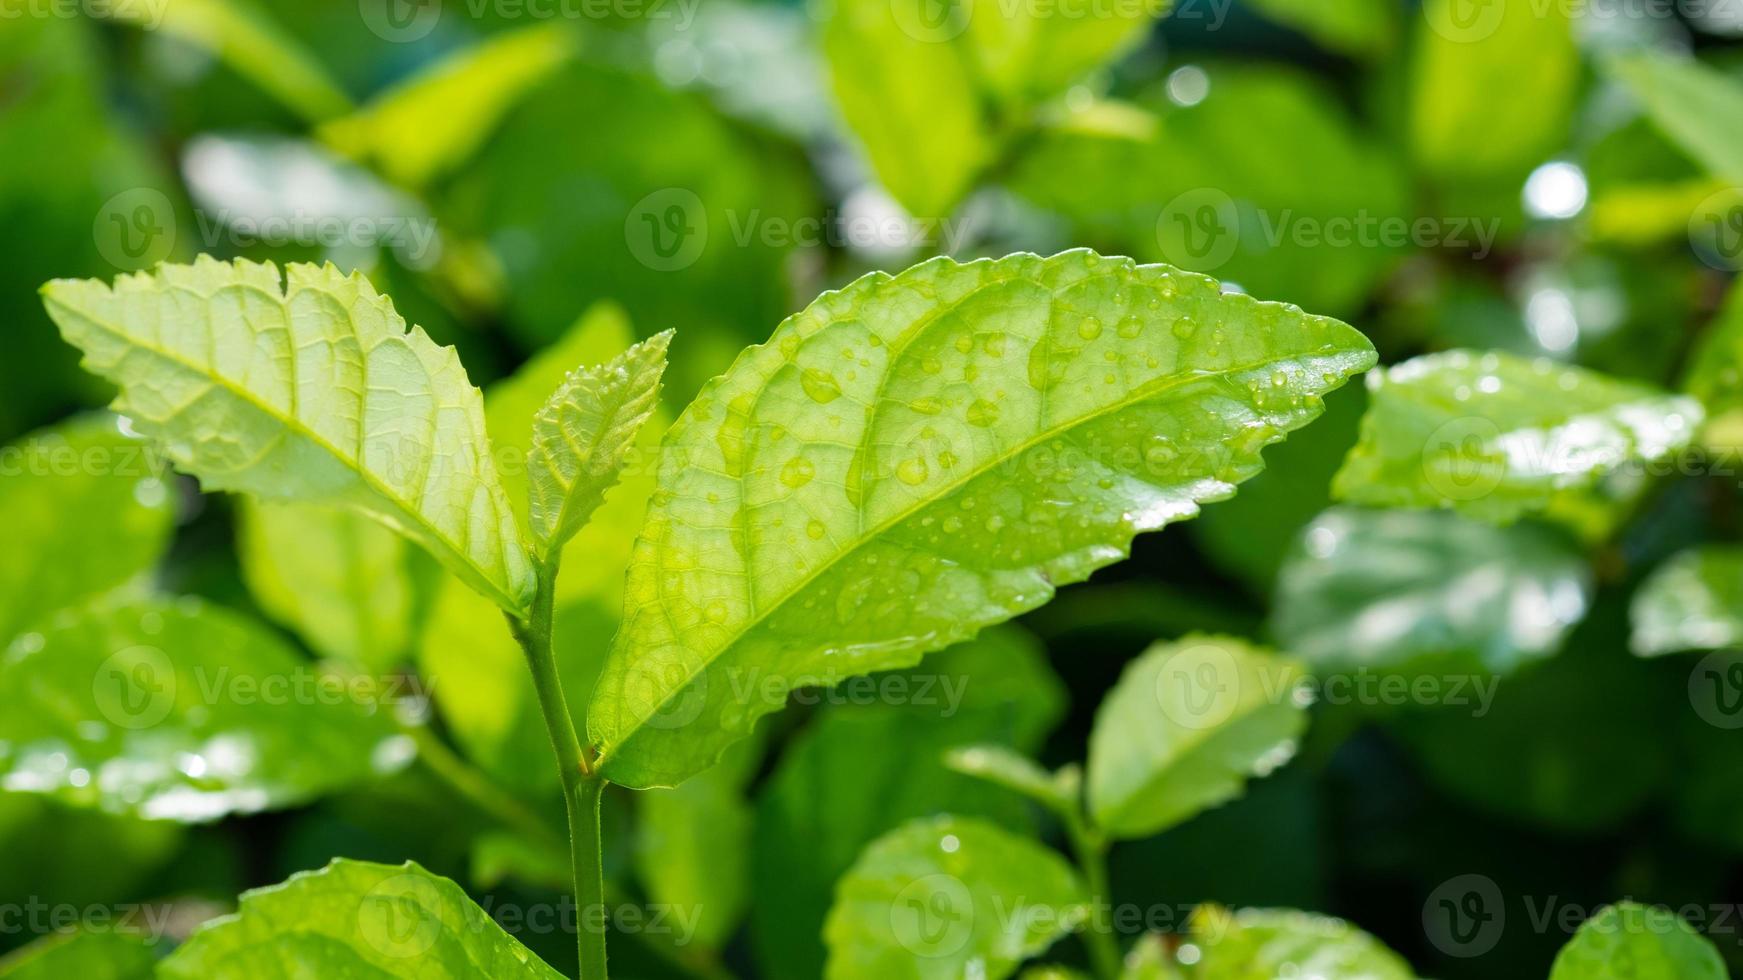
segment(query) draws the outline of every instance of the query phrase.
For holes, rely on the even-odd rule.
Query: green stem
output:
[[[581,980],[607,980],[607,953],[602,911],[605,907],[599,815],[604,780],[594,771],[582,748],[566,700],[552,647],[555,584],[559,564],[554,557],[539,570],[537,593],[526,620],[510,619],[510,624],[526,655],[541,710],[558,764],[568,816],[573,881],[578,918],[578,948]]]
[[[1085,877],[1091,900],[1091,915],[1084,933],[1086,945],[1097,976],[1105,980],[1115,980],[1120,976],[1122,959],[1117,939],[1112,931],[1112,916],[1103,917],[1104,906],[1111,914],[1111,894],[1109,890],[1106,857],[1108,846],[1106,839],[1099,833],[1087,827],[1082,817],[1074,813],[1066,813],[1064,817],[1065,828],[1078,864]]]

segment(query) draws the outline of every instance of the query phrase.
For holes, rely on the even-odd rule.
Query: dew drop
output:
[[[914,400],[909,407],[915,412],[926,415],[936,415],[942,410],[943,406],[939,398],[928,396]]]
[[[806,532],[809,538],[813,540],[820,540],[826,535],[826,529],[822,522],[814,519],[808,522]]]
[[[999,407],[997,403],[986,399],[978,399],[969,405],[966,415],[966,421],[971,425],[983,428],[990,427],[997,422],[999,415]]]
[[[783,466],[779,475],[781,482],[790,488],[797,489],[807,484],[814,478],[815,468],[811,461],[801,456],[795,456],[787,461]]]
[[[928,465],[923,458],[916,456],[902,461],[896,468],[896,475],[901,482],[910,486],[916,486],[924,482],[927,478],[929,471]]]
[[[724,601],[716,600],[708,603],[704,609],[704,616],[709,622],[717,624],[724,623],[728,617],[728,608]]]
[[[832,374],[820,369],[808,368],[801,372],[801,385],[806,395],[816,402],[822,404],[833,401],[842,394],[839,384]]]
[[[1079,336],[1085,340],[1094,340],[1100,336],[1103,328],[1100,319],[1094,316],[1087,316],[1079,322],[1077,330]]]
[[[1176,320],[1172,326],[1171,330],[1175,337],[1182,339],[1187,339],[1193,336],[1197,329],[1197,324],[1189,317],[1182,317]]]

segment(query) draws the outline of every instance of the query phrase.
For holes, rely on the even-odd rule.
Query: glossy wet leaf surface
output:
[[[1658,567],[1642,582],[1631,600],[1632,648],[1638,655],[1651,656],[1691,650],[1710,650],[1734,647],[1743,639],[1743,547],[1712,545],[1679,553]]]
[[[1337,321],[1223,292],[1208,278],[1077,250],[1046,259],[1026,254],[963,265],[939,258],[894,277],[873,275],[823,297],[782,325],[767,344],[750,349],[685,412],[664,443],[660,479],[626,584],[626,614],[588,716],[606,776],[632,786],[673,784],[704,768],[795,686],[900,666],[1049,600],[1054,590],[1124,556],[1133,535],[1190,517],[1261,469],[1260,450],[1319,415],[1322,395],[1374,361],[1362,335]]]
[[[120,276],[113,286],[97,281],[57,280],[44,287],[45,304],[67,340],[85,351],[85,366],[122,388],[113,407],[158,444],[176,466],[200,478],[205,489],[250,493],[267,499],[339,503],[363,509],[422,544],[467,582],[509,610],[522,610],[533,589],[532,571],[493,464],[480,398],[452,349],[437,346],[419,329],[411,329],[359,274],[346,278],[333,267],[291,264],[282,278],[273,264],[224,263],[203,256],[191,266],[162,265],[155,275]]]
[[[947,816],[911,822],[871,843],[840,883],[825,932],[830,954],[825,976],[829,980],[883,980],[964,975],[968,970],[993,980],[1010,976],[1024,959],[1036,955],[1084,922],[1088,897],[1072,868],[1059,855],[1040,844],[979,820]]]
[[[1158,643],[1130,664],[1100,706],[1090,738],[1087,778],[1089,810],[1095,824],[1115,838],[1146,837],[1239,795],[1249,777],[1266,775],[1291,759],[1307,722],[1305,708],[1309,699],[1297,687],[1305,677],[1298,664],[1234,638],[1196,635],[1171,643]]]
[[[1233,911],[1213,905],[1201,906],[1193,915],[1190,940],[1200,958],[1185,974],[1195,980],[1246,980],[1257,977],[1335,977],[1341,980],[1416,980],[1407,962],[1373,937],[1341,919],[1292,910],[1248,909]]]
[[[1567,500],[1611,473],[1659,461],[1689,445],[1704,415],[1696,401],[1579,368],[1502,353],[1459,350],[1419,357],[1368,375],[1370,401],[1359,444],[1348,455],[1334,482],[1334,496],[1350,502],[1383,507],[1446,507],[1486,521],[1507,522]]]
[[[1716,947],[1671,910],[1626,902],[1604,908],[1583,924],[1557,957],[1549,974],[1550,980],[1724,980],[1729,974]]]

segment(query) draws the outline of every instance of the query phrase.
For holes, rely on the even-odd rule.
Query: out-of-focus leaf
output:
[[[1654,656],[1683,651],[1725,649],[1743,642],[1743,547],[1714,545],[1684,551],[1658,567],[1638,588],[1632,600],[1632,650],[1642,656]]]
[[[397,183],[416,189],[444,176],[468,160],[483,144],[513,105],[573,55],[578,41],[570,25],[543,23],[497,35],[434,64],[377,96],[355,113],[328,121],[319,128],[320,138],[343,154],[372,164]]]
[[[0,785],[9,790],[49,794],[68,802],[116,813],[192,822],[295,804],[395,769],[409,759],[412,746],[397,731],[384,687],[329,673],[298,657],[274,633],[245,618],[193,599],[129,601],[70,610],[40,632],[16,639],[0,663],[0,697],[9,708],[0,718]]]
[[[1396,153],[1356,128],[1328,90],[1295,70],[1212,64],[1205,67],[1209,90],[1195,104],[1179,107],[1158,98],[1123,114],[1150,112],[1152,125],[1088,126],[1074,115],[1038,134],[1015,163],[1008,183],[1019,196],[1071,220],[1080,239],[1232,281],[1259,298],[1291,302],[1336,315],[1359,308],[1411,239],[1405,175]],[[1481,221],[1436,227],[1435,240],[1460,238],[1474,250],[1489,231]],[[1260,148],[1270,141],[1286,142],[1292,152],[1281,154]]]
[[[1607,71],[1627,85],[1659,129],[1717,178],[1743,182],[1743,132],[1725,122],[1743,114],[1743,85],[1724,73],[1686,57],[1648,49],[1639,49],[1610,57],[1602,62]]]
[[[1432,176],[1444,180],[1502,184],[1515,198],[1524,175],[1560,147],[1569,124],[1581,66],[1567,9],[1503,3],[1473,5],[1461,0],[1425,0],[1417,27],[1409,81],[1409,140],[1415,162]],[[1531,98],[1518,98],[1519,92],[1531,92]]]
[[[1127,955],[1120,980],[1182,980],[1184,975],[1176,963],[1172,950],[1160,934],[1150,933],[1140,938]]]
[[[972,818],[945,816],[911,822],[871,843],[841,881],[824,932],[830,955],[824,976],[830,980],[885,980],[973,974],[994,980],[1010,976],[1025,959],[1039,954],[1064,934],[1077,928],[1089,914],[1087,894],[1073,869],[1056,853],[1033,841]]]
[[[913,664],[923,655],[1047,602],[1057,589],[1125,556],[1133,535],[1190,517],[1261,469],[1260,451],[1319,415],[1322,396],[1375,360],[1366,338],[1340,322],[1223,291],[1209,278],[1078,250],[1047,258],[1024,254],[963,264],[939,257],[893,277],[875,273],[819,299],[746,353],[687,409],[663,445],[660,480],[625,588],[627,613],[589,710],[589,733],[607,778],[634,787],[675,784],[706,767],[806,677],[840,678]],[[734,680],[750,673],[765,682],[755,691],[738,690]]]
[[[1147,29],[1170,9],[1173,0],[1150,0],[1142,3],[1114,4],[1086,16],[1085,11],[1062,5],[1036,3],[1014,4],[988,3],[962,4],[967,26],[959,44],[966,44],[975,65],[975,80],[1017,111],[1055,96],[1100,67],[1114,61],[1141,42]],[[905,9],[917,13],[928,8],[921,4]]]
[[[1243,486],[1240,493],[1206,512],[1191,525],[1194,537],[1212,563],[1248,584],[1258,596],[1269,594],[1286,555],[1305,527],[1331,503],[1330,485],[1343,456],[1355,445],[1366,399],[1361,386],[1350,386],[1325,397],[1326,414],[1314,424],[1267,452],[1267,469]]]
[[[1443,512],[1338,507],[1324,512],[1303,532],[1280,574],[1271,631],[1313,670],[1339,671],[1371,668],[1386,672],[1440,669],[1475,670],[1506,674],[1522,664],[1555,653],[1589,605],[1593,578],[1583,556],[1565,534],[1537,523],[1497,527]]]
[[[407,653],[416,626],[418,574],[413,564],[423,555],[392,530],[356,511],[329,505],[260,502],[245,498],[238,508],[238,557],[242,574],[253,597],[270,617],[298,633],[317,653],[383,670],[396,666]]]
[[[1709,444],[1743,443],[1737,436],[1743,421],[1743,285],[1733,285],[1720,310],[1697,344],[1682,382],[1682,389],[1701,401],[1707,410],[1709,421],[1702,440]]]
[[[831,692],[813,692],[832,702],[809,727],[787,745],[757,804],[752,928],[760,969],[773,980],[812,980],[823,972],[822,928],[835,883],[869,841],[911,819],[945,812],[986,817],[1014,830],[1028,826],[1026,807],[1013,794],[945,768],[944,752],[962,745],[1001,744],[1032,753],[1064,712],[1064,692],[1037,645],[1016,626],[989,630],[973,641],[940,652],[913,669],[850,681]]]
[[[735,930],[751,901],[753,808],[744,791],[762,756],[762,741],[754,738],[735,744],[720,765],[678,787],[637,793],[638,817],[635,846],[636,870],[651,902],[681,910],[694,917],[694,940],[709,949],[719,949]]]
[[[1300,31],[1327,49],[1366,58],[1376,57],[1390,52],[1397,43],[1399,28],[1397,21],[1400,8],[1383,0],[1250,0],[1250,4],[1264,16]]]
[[[549,562],[601,506],[634,452],[640,431],[656,411],[671,331],[665,331],[624,351],[599,366],[579,366],[565,377],[534,417],[531,447],[526,463],[530,496],[529,525],[539,561]]]
[[[72,977],[81,980],[152,980],[157,959],[152,942],[143,935],[124,931],[82,929],[39,940],[0,959],[0,978],[7,980],[65,980]]]
[[[269,14],[251,0],[178,0],[172,3],[125,3],[100,8],[104,13],[148,31],[159,31],[182,38],[207,50],[309,122],[316,122],[344,113],[352,107],[349,99],[310,52],[274,22]]]
[[[1476,518],[1503,523],[1546,508],[1599,482],[1607,474],[1632,465],[1652,463],[1688,445],[1704,416],[1698,402],[1578,368],[1501,353],[1458,350],[1420,357],[1368,375],[1370,402],[1359,443],[1347,457],[1333,484],[1334,496],[1342,500],[1382,507],[1449,507]]]
[[[88,907],[110,901],[117,895],[138,894],[142,887],[175,858],[187,837],[187,828],[181,824],[116,815],[71,805],[49,796],[25,792],[0,792],[0,905],[20,905],[33,899]]]
[[[1131,664],[1099,708],[1089,744],[1088,793],[1090,814],[1098,826],[1113,837],[1142,837],[1158,832],[1239,795],[1249,777],[1266,775],[1290,759],[1308,718],[1298,687],[1305,675],[1295,663],[1230,637],[1190,636],[1173,643],[1158,643]]]
[[[0,644],[72,603],[112,588],[152,568],[167,544],[174,520],[174,493],[160,460],[144,440],[126,434],[115,417],[105,414],[83,417],[36,433],[0,450],[0,526],[7,529],[6,559],[0,563]]]
[[[118,277],[113,286],[90,280],[56,280],[43,287],[45,304],[68,340],[84,350],[86,368],[122,386],[114,407],[208,489],[251,493],[266,499],[340,503],[363,509],[418,542],[471,585],[511,612],[524,611],[535,579],[493,464],[481,400],[452,349],[438,347],[420,330],[411,330],[361,275],[343,276],[334,267],[291,264],[284,282],[274,264],[224,263],[203,256],[191,266],[160,266],[155,274]]]
[[[1075,813],[1078,808],[1078,795],[1081,790],[1081,772],[1073,766],[1052,774],[1024,755],[1005,746],[995,745],[974,745],[952,749],[944,755],[945,765],[955,771],[976,777],[1026,796],[1056,812]]]
[[[997,152],[995,138],[983,117],[974,77],[963,48],[954,40],[964,29],[965,13],[952,4],[918,0],[832,0],[822,27],[822,44],[836,101],[846,122],[860,142],[879,181],[913,216],[937,221],[947,218]],[[998,10],[990,9],[982,15],[992,30],[1004,24]]]
[[[338,859],[319,871],[297,873],[284,883],[244,893],[238,912],[205,925],[161,964],[158,975],[166,980],[249,980],[288,973],[312,976],[415,976],[429,980],[467,980],[484,975],[495,980],[561,980],[562,976],[507,933],[454,882],[432,874],[412,862],[397,866]]]
[[[1624,902],[1607,906],[1585,922],[1557,956],[1550,973],[1550,980],[1724,980],[1730,975],[1716,947],[1670,909]]]
[[[1196,980],[1246,980],[1257,977],[1335,977],[1344,980],[1415,980],[1415,974],[1404,960],[1367,933],[1340,919],[1292,910],[1250,909],[1231,911],[1215,905],[1203,905],[1192,914],[1190,939],[1198,958],[1189,975]]]

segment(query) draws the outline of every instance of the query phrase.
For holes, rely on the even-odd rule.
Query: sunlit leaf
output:
[[[151,941],[142,934],[110,930],[77,930],[39,940],[0,958],[0,978],[7,980],[63,980],[76,977],[80,980],[152,980],[157,959]]]
[[[391,691],[385,683],[333,674],[297,656],[277,635],[249,619],[193,599],[129,601],[70,610],[45,628],[16,639],[0,663],[0,701],[9,707],[0,717],[0,783],[6,790],[49,794],[73,804],[150,818],[194,822],[301,803],[333,790],[390,772],[408,760],[411,746],[396,730]]]
[[[1550,980],[1724,980],[1729,974],[1718,949],[1672,910],[1624,902],[1605,907],[1584,923],[1557,956],[1550,973]]]
[[[658,407],[660,383],[671,333],[667,330],[597,366],[578,366],[560,384],[534,417],[531,449],[526,464],[530,494],[529,525],[539,559],[546,562],[576,534],[602,504],[636,447],[638,434]]]
[[[1368,375],[1370,401],[1359,444],[1351,451],[1334,482],[1334,497],[1381,507],[1448,507],[1480,519],[1504,523],[1549,507],[1569,492],[1589,488],[1609,473],[1658,461],[1688,445],[1704,415],[1697,402],[1583,369],[1496,352],[1479,353],[1461,350],[1419,357]]]
[[[608,778],[632,786],[674,784],[706,767],[806,677],[833,680],[903,665],[1047,601],[1056,589],[1124,556],[1133,535],[1190,517],[1261,469],[1260,450],[1319,415],[1322,395],[1374,362],[1364,337],[1339,322],[1222,291],[1208,278],[1076,250],[1046,259],[1026,254],[962,265],[938,258],[892,278],[878,273],[821,298],[778,328],[768,344],[751,348],[687,409],[664,443],[659,484],[626,584],[626,614],[589,712],[589,730]],[[733,680],[752,676],[762,681],[755,691],[738,690]]]
[[[825,977],[829,980],[882,980],[975,974],[993,980],[1010,976],[1022,961],[1041,952],[1066,933],[1078,927],[1089,914],[1088,897],[1072,868],[1054,851],[980,820],[946,816],[911,822],[871,843],[840,883],[824,934],[830,951]]]
[[[415,977],[431,980],[469,980],[481,976],[499,980],[562,980],[560,975],[505,931],[454,882],[432,874],[413,863],[393,866],[338,859],[318,871],[297,873],[284,883],[244,893],[238,912],[205,925],[163,962],[158,975],[166,980],[252,980],[273,975]]]
[[[1743,132],[1724,122],[1743,113],[1743,85],[1729,76],[1690,58],[1643,47],[1610,57],[1601,62],[1607,71],[1627,85],[1660,130],[1716,177],[1743,182]]]
[[[1343,507],[1327,510],[1304,531],[1280,574],[1271,631],[1312,669],[1400,671],[1444,669],[1506,673],[1524,663],[1554,654],[1591,602],[1592,576],[1583,555],[1564,533],[1535,523],[1500,528],[1444,512],[1371,510]]]
[[[1723,649],[1737,646],[1743,639],[1743,547],[1713,545],[1684,551],[1659,566],[1636,590],[1631,604],[1632,650],[1641,656],[1654,656],[1682,651]]]
[[[1005,746],[996,745],[974,745],[952,749],[944,757],[945,764],[955,771],[976,777],[1026,796],[1057,812],[1076,813],[1081,783],[1081,772],[1074,767],[1068,767],[1056,773],[1050,773],[1028,757]]]
[[[1249,777],[1267,775],[1294,755],[1296,741],[1306,727],[1305,701],[1298,688],[1305,675],[1295,663],[1230,637],[1190,636],[1173,643],[1158,644],[1131,663],[1101,705],[1090,738],[1087,779],[1089,809],[1095,824],[1114,837],[1146,837],[1239,795]]]
[[[974,58],[977,80],[1019,110],[1060,94],[1094,70],[1113,61],[1137,46],[1153,23],[1169,11],[1172,0],[1151,0],[1110,5],[1089,16],[1066,5],[1042,4],[964,3],[967,30],[962,39]]]
[[[355,113],[323,123],[318,132],[323,140],[343,154],[372,163],[396,183],[418,188],[448,173],[471,158],[514,103],[572,55],[578,43],[570,25],[543,23],[490,37],[473,47],[440,61],[377,96]]]
[[[205,489],[250,493],[267,499],[341,503],[364,510],[420,543],[471,585],[511,612],[523,611],[533,589],[533,573],[494,467],[480,399],[451,348],[439,348],[415,327],[408,334],[404,322],[361,275],[343,276],[334,267],[291,264],[283,283],[276,266],[239,260],[226,264],[203,256],[191,266],[162,265],[156,273],[119,277],[113,287],[97,281],[56,280],[43,287],[46,306],[67,340],[84,350],[86,367],[121,386],[114,407],[160,445],[172,463],[200,478]]]
[[[65,606],[114,587],[148,570],[158,559],[168,541],[174,518],[174,489],[161,462],[144,440],[124,434],[113,415],[90,415],[35,433],[0,451],[0,524],[7,529],[7,557],[0,565],[0,644]]]
[[[1342,980],[1416,980],[1406,961],[1368,934],[1340,919],[1291,910],[1243,909],[1233,912],[1215,905],[1205,905],[1196,910],[1191,921],[1191,940],[1197,961],[1190,975],[1196,980],[1246,980],[1253,977],[1336,977]]]

